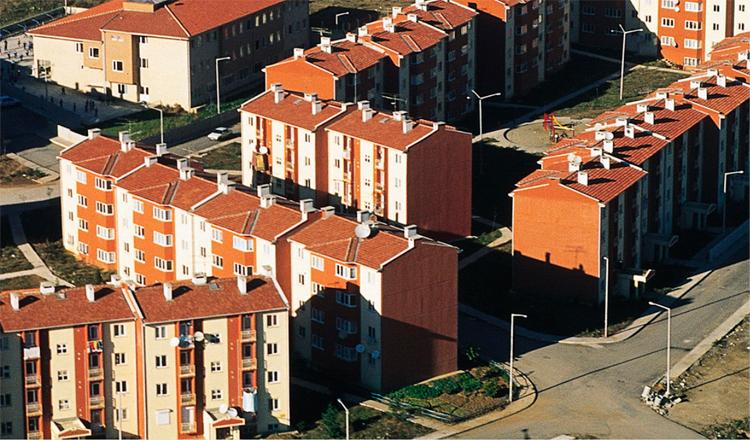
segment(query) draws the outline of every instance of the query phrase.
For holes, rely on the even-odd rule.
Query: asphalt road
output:
[[[516,337],[517,368],[527,373],[538,389],[537,401],[528,409],[502,420],[462,433],[461,438],[550,438],[565,434],[583,437],[610,438],[700,438],[700,434],[659,415],[640,402],[639,397],[643,388],[664,374],[666,367],[666,315],[662,314],[633,337],[621,343],[597,346],[549,345]],[[749,262],[747,256],[747,247],[735,250],[734,263],[729,263],[716,270],[672,306],[672,365],[676,362],[748,299]],[[480,346],[483,354],[503,361],[508,359],[508,333],[486,323],[462,316],[460,320],[460,337],[463,342]]]
[[[168,151],[171,153],[182,156],[188,156],[216,145],[223,141],[213,141],[207,138],[207,136],[202,136],[196,139],[177,145],[168,147]],[[241,127],[239,123],[238,123],[230,127],[237,136],[237,137],[233,139],[239,140],[239,138]],[[240,161],[241,157],[236,159]]]

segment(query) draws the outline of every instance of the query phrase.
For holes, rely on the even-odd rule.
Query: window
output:
[[[68,381],[69,378],[67,370],[60,370],[58,371],[57,372],[57,380],[60,381]]]
[[[59,355],[63,355],[68,353],[68,349],[67,344],[63,343],[64,344],[57,344],[56,347],[56,353]]]
[[[127,420],[127,409],[125,408],[115,408],[115,413],[114,411],[115,419],[116,421],[123,420]]]
[[[0,407],[7,407],[12,405],[11,394],[7,393],[5,394],[0,394]]]
[[[594,33],[595,28],[594,27],[591,23],[582,23],[581,30],[582,32],[587,33]]]
[[[356,295],[347,293],[343,291],[337,291],[336,296],[336,302],[341,305],[352,308],[356,306]]]
[[[222,370],[222,365],[220,361],[212,361],[210,364],[210,371],[213,372],[221,372]]]
[[[690,30],[701,30],[702,26],[701,22],[700,21],[686,20],[685,23],[685,29]]]
[[[253,267],[251,266],[245,266],[238,263],[234,263],[233,266],[233,270],[235,275],[248,276],[252,276],[253,271]]]
[[[6,379],[10,378],[10,368],[8,365],[4,365],[0,371],[0,377],[4,379]]]
[[[92,47],[90,48],[89,49],[89,58],[99,59],[99,48]]]
[[[135,250],[135,260],[138,262],[145,263],[145,254],[142,250],[136,249]]]
[[[277,315],[267,315],[266,318],[266,327],[274,327],[278,326],[278,322]]]
[[[354,348],[341,345],[342,344],[336,344],[335,352],[335,356],[338,358],[348,362],[352,362],[356,361],[357,356]]]
[[[325,286],[315,282],[313,282],[312,285],[312,294],[322,298],[326,297],[325,296]]]
[[[298,280],[299,284],[305,285],[305,275],[303,274],[298,274]]]
[[[122,72],[124,69],[123,62],[119,60],[113,60],[112,63],[112,70],[116,72]]]
[[[279,381],[278,376],[278,372],[276,371],[268,371],[267,374],[267,382],[270,383],[276,383]]]
[[[683,61],[685,66],[697,66],[698,64],[698,60],[697,58],[689,57],[685,57]]]
[[[336,275],[341,278],[348,279],[356,279],[356,268],[352,267],[348,267],[340,264],[336,264],[335,271],[336,269]]]
[[[279,399],[273,398],[269,398],[269,411],[275,411],[279,410],[280,406]]]
[[[115,388],[116,392],[121,394],[126,393],[127,393],[127,381],[122,380],[124,381],[116,381],[115,384]]]
[[[172,271],[172,261],[170,260],[165,260],[158,257],[154,257],[154,265],[157,269],[161,271],[168,272]]]
[[[144,211],[144,206],[143,201],[137,199],[133,199],[133,210],[138,213],[143,213]]]
[[[701,4],[696,2],[686,2],[685,5],[685,11],[692,12],[699,12],[703,9],[702,8]]]
[[[211,399],[214,400],[220,400],[223,398],[223,394],[222,390],[218,389],[213,389],[215,390],[211,390]]]
[[[107,240],[113,240],[114,238],[114,229],[112,228],[107,228],[100,225],[97,225],[96,230],[97,236],[100,238]]]
[[[166,355],[159,355],[155,357],[155,364],[156,368],[163,368],[167,367],[167,359]]]
[[[712,27],[714,31],[718,31],[720,29],[720,25],[717,23],[713,23]]]
[[[344,332],[350,334],[357,334],[357,326],[354,322],[344,319],[340,317],[336,317],[336,330],[340,332]]]
[[[684,47],[690,49],[700,49],[701,45],[701,41],[700,40],[692,39],[684,39]]]
[[[172,235],[169,235],[163,234],[157,231],[153,231],[153,242],[158,245],[166,247],[172,246]]]
[[[662,18],[662,23],[661,23],[663,27],[674,27],[674,19],[670,18]]]
[[[160,383],[156,384],[156,395],[159,396],[164,396],[168,394],[168,388],[167,383]]]
[[[95,184],[96,188],[105,191],[111,191],[112,189],[112,182],[108,180],[97,177],[95,179]]]
[[[672,9],[676,6],[677,2],[677,0],[662,0],[662,8]]]
[[[222,257],[218,255],[212,255],[212,265],[218,268],[223,268],[223,257]]]
[[[325,322],[325,312],[319,309],[313,307],[311,310],[311,318],[313,322],[316,322],[322,324]]]
[[[223,240],[223,233],[220,229],[212,228],[211,232],[212,238],[213,241],[221,243]]]
[[[113,205],[109,204],[107,204],[97,201],[96,204],[96,211],[101,214],[106,215],[113,215]]]
[[[101,249],[97,249],[97,259],[103,263],[112,264],[115,262],[115,252],[108,252],[106,251]]]
[[[244,252],[248,252],[253,251],[254,246],[253,245],[253,239],[246,239],[239,237],[234,236],[233,239],[233,248]]]
[[[144,58],[141,58],[140,61],[140,67],[143,68],[148,68],[148,59]]]
[[[86,255],[89,253],[89,248],[87,244],[85,243],[79,242],[78,247],[78,248],[79,253]]]
[[[144,44],[146,44],[148,41],[148,37],[144,36],[139,36],[139,43]]]
[[[135,275],[136,283],[140,285],[145,285],[146,283],[146,277],[141,274],[137,273],[135,273]]]
[[[374,327],[370,326],[368,328],[368,340],[371,342],[376,342],[377,340],[376,334],[376,330]]]
[[[115,337],[120,337],[125,336],[125,328],[124,324],[114,324],[113,327],[113,332]]]
[[[663,46],[673,46],[675,45],[675,41],[673,37],[667,36],[662,36],[660,39],[662,47]]]
[[[68,410],[70,407],[69,400],[67,399],[60,399],[58,402],[58,406],[59,410]]]
[[[278,344],[276,343],[267,343],[266,346],[266,354],[269,355],[273,355],[278,354]]]
[[[155,339],[166,339],[166,326],[158,326],[154,328],[155,334]]]
[[[713,6],[713,11],[716,12],[720,12],[720,5],[717,4]]]
[[[85,196],[79,195],[78,196],[78,205],[83,206],[81,207],[86,207],[88,206],[87,199]]]
[[[153,218],[162,221],[171,221],[172,217],[171,216],[171,211],[164,209],[156,207],[154,207],[153,210]]]
[[[83,231],[88,231],[88,227],[89,227],[88,221],[83,219],[79,219],[78,222],[78,228]]]
[[[115,365],[123,365],[126,363],[125,360],[126,358],[125,353],[115,353],[114,356],[114,361]]]
[[[134,224],[134,235],[139,238],[145,238],[145,230],[142,226]]]
[[[605,8],[605,13],[604,15],[609,18],[618,18],[622,17],[622,10],[618,8],[611,8],[607,7],[609,8]]]
[[[79,42],[77,42],[76,45],[76,49],[75,49],[77,53],[83,53],[83,43]]]

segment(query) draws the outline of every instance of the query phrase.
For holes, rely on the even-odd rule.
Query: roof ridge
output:
[[[168,184],[169,186],[164,196],[164,200],[163,204],[170,204],[172,203],[179,185],[180,185],[181,180],[176,180],[178,181],[173,181]]]
[[[248,234],[252,234],[257,223],[260,215],[259,209],[255,209],[254,211],[248,212],[242,229],[244,233]],[[252,222],[250,220],[252,215]]]
[[[401,38],[406,44],[411,49],[415,51],[422,51],[421,47],[414,40],[410,35],[400,35]]]
[[[103,175],[109,175],[117,162],[119,158],[119,151],[109,155],[109,156],[108,160],[102,172]]]
[[[337,56],[339,60],[350,73],[355,73],[358,71],[357,70],[353,63],[346,54],[338,54]]]
[[[346,252],[345,257],[345,261],[348,262],[354,261],[354,257],[356,256],[356,252],[357,248],[356,243],[356,239],[352,237],[351,237],[349,238],[348,239],[348,243]]]
[[[72,15],[59,20],[56,20],[37,27],[31,30],[31,32],[38,30],[43,30],[56,27],[57,26],[68,24],[88,19],[93,18],[99,17],[103,15],[110,14],[117,15],[122,9],[113,9],[81,17],[76,18],[77,14]]]
[[[170,9],[169,4],[165,4],[164,7],[168,12],[170,15],[176,22],[185,33],[188,38],[192,35],[190,33],[179,19],[174,12]]]

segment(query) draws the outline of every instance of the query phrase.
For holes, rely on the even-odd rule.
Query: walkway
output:
[[[512,234],[509,228],[505,227],[500,229],[502,235],[490,243],[485,247],[470,254],[459,261],[459,270],[463,269],[469,265],[477,261],[486,255],[492,252],[497,248],[508,243],[512,240]]]
[[[54,275],[28,242],[18,212],[14,212],[9,215],[9,219],[13,240],[16,245],[33,268],[31,270],[27,270],[0,275],[0,279],[7,279],[30,275],[36,275],[49,281],[53,282],[57,285],[62,285],[73,288],[72,284]]]

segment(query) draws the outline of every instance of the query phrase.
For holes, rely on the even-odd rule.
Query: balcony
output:
[[[181,404],[185,406],[194,405],[195,405],[196,401],[196,396],[194,393],[190,392],[188,393],[182,393],[181,396]]]
[[[102,352],[103,350],[103,344],[101,340],[89,340],[88,345],[88,352],[91,353],[95,353]]]
[[[102,395],[94,395],[89,397],[89,404],[90,408],[94,409],[99,408],[103,408],[104,406],[104,399]]]
[[[36,386],[40,385],[40,377],[35,374],[31,374],[33,375],[26,375],[25,378],[25,384],[28,386]]]
[[[43,437],[43,433],[40,431],[35,431],[31,432],[27,432],[27,438],[30,439],[42,439]]]
[[[257,369],[257,359],[255,358],[243,358],[242,361],[242,368],[245,370],[252,370]]]
[[[195,369],[194,365],[193,365],[187,364],[189,365],[180,365],[180,376],[182,377],[189,376],[193,376],[195,373]]]
[[[33,402],[31,403],[27,403],[26,406],[26,412],[27,416],[33,416],[40,415],[42,412],[42,407],[40,403],[38,402]]]
[[[88,373],[89,379],[90,380],[99,380],[103,379],[103,370],[100,368],[91,368]]]
[[[257,337],[257,334],[255,330],[242,330],[241,335],[243,343],[244,342],[255,342]]]
[[[196,431],[196,423],[194,422],[185,422],[181,423],[181,432],[184,433],[192,433]]]
[[[24,360],[32,360],[39,359],[40,357],[40,349],[37,345],[37,347],[34,347],[24,348],[23,352],[24,354]]]

